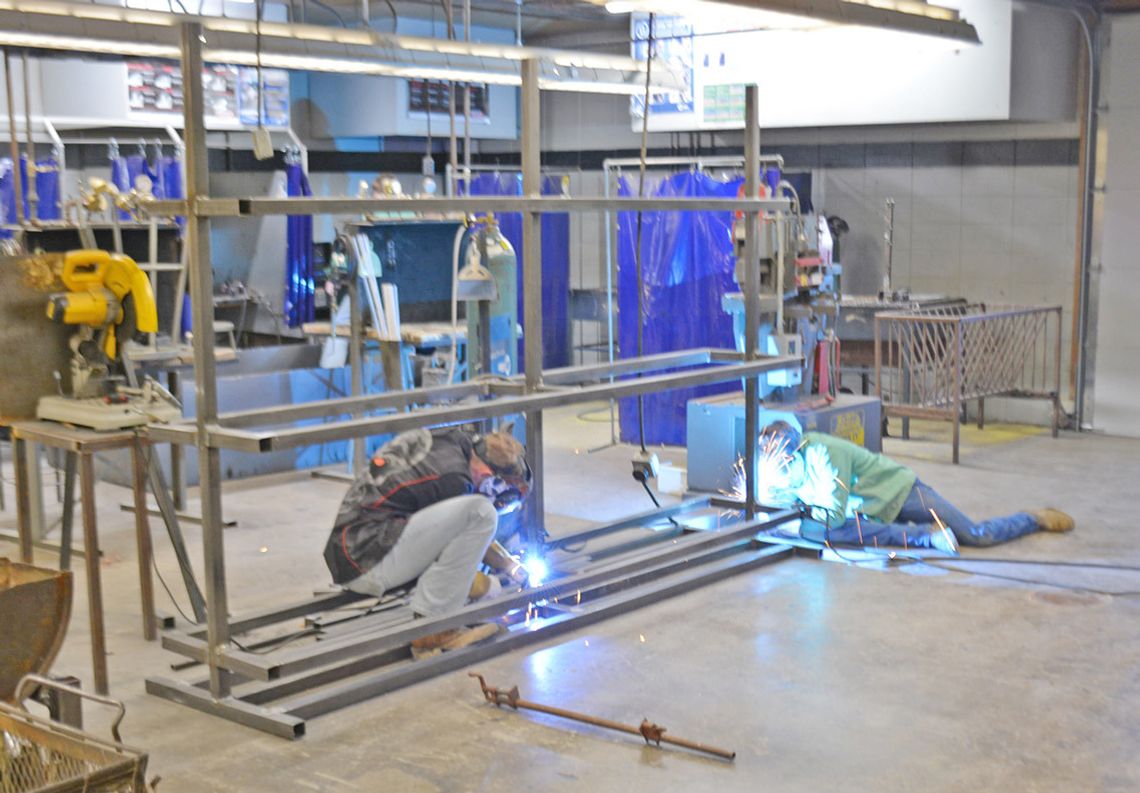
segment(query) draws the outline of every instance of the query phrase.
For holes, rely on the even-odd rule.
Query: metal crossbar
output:
[[[965,304],[902,312],[882,312],[875,316],[875,354],[877,387],[886,415],[903,417],[903,437],[909,437],[909,418],[929,418],[953,421],[953,463],[959,462],[960,425],[964,403],[978,401],[978,428],[984,427],[984,399],[989,396],[1006,396],[1046,399],[1052,403],[1052,434],[1057,437],[1060,416],[1061,306],[1018,307]]]

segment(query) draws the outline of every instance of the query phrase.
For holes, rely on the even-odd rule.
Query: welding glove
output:
[[[508,552],[500,542],[494,540],[485,552],[483,563],[493,570],[507,575],[518,584],[525,584],[527,580],[527,572],[523,567],[520,560]]]

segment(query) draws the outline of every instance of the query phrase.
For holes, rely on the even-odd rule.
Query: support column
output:
[[[350,269],[348,281],[348,292],[350,323],[349,356],[351,383],[351,395],[355,397],[363,395],[363,357],[364,333],[359,295],[360,274],[357,266]],[[366,469],[367,461],[367,436],[358,436],[352,440],[351,473],[355,476]],[[353,413],[353,418],[360,418],[363,414],[358,411]],[[338,310],[334,300],[333,312]]]
[[[746,360],[754,360],[757,356],[760,303],[759,220],[757,211],[745,211],[745,270],[744,297],[745,309],[744,352]],[[745,454],[746,516],[750,519],[755,516],[758,492],[757,481],[759,377],[752,376],[745,378]],[[745,89],[745,176],[746,198],[759,199],[760,173],[760,133],[758,107],[758,89],[756,85],[748,85]],[[781,286],[776,284],[776,294],[780,294]]]
[[[183,82],[188,214],[186,238],[190,291],[193,314],[193,341],[197,429],[207,615],[210,691],[214,698],[226,697],[230,691],[230,674],[217,664],[218,655],[229,643],[228,605],[225,568],[221,492],[220,450],[210,445],[209,428],[218,421],[217,380],[213,323],[213,282],[208,219],[198,215],[197,200],[208,196],[209,182],[202,74],[203,29],[200,23],[188,22],[181,26],[181,49]]]
[[[528,211],[523,213],[523,231],[524,349],[526,393],[533,393],[542,387],[543,344],[541,224],[541,212]],[[539,62],[528,58],[521,63],[521,157],[524,198],[537,198],[541,196],[541,159]],[[543,539],[545,522],[542,411],[529,411],[526,415],[526,442],[528,459],[534,478],[524,523],[527,542],[532,548]]]

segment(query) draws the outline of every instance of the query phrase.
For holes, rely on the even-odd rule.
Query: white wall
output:
[[[1099,271],[1095,378],[1093,386],[1093,426],[1108,433],[1140,437],[1140,405],[1136,399],[1140,391],[1140,257],[1137,252],[1137,230],[1140,219],[1140,14],[1112,16],[1102,90],[1099,124],[1107,161],[1105,169],[1103,225],[1100,231],[1101,260],[1093,262],[1094,272]]]

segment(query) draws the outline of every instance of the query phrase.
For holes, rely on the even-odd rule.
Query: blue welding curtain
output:
[[[720,304],[724,293],[739,290],[734,281],[733,216],[731,212],[645,212],[642,222],[643,355],[700,347],[716,347],[734,349],[733,323]],[[692,398],[740,389],[739,380],[723,384],[644,395],[645,443],[683,445],[686,441],[686,403]],[[637,286],[635,256],[636,214],[628,211],[618,217],[618,341],[622,359],[637,357]],[[742,179],[724,182],[696,171],[671,175],[646,194],[663,197],[735,198]],[[638,443],[637,400],[630,397],[619,402],[621,440]],[[623,177],[618,190],[622,196],[636,195],[637,189]]]
[[[569,215],[565,213],[543,214],[541,231],[542,243],[543,367],[548,368],[570,365],[569,276]],[[472,178],[468,194],[494,196],[522,195],[522,179],[519,173],[482,173]],[[522,218],[521,213],[505,213],[499,219],[501,231],[514,247],[519,260],[518,273],[518,315],[521,321],[523,317],[523,293]],[[544,195],[562,195],[561,177],[544,177],[542,191]],[[523,368],[524,355],[520,352],[518,357],[520,372]]]
[[[292,216],[287,217],[287,250],[285,296],[284,307],[288,327],[298,327],[303,323],[312,321],[315,315],[314,295],[315,291],[315,277],[313,259],[313,222],[311,216]],[[312,196],[308,179],[299,163],[286,163],[287,196]]]
[[[54,158],[37,159],[36,187],[38,200],[36,216],[40,220],[58,220],[61,216],[59,186],[59,173],[58,164]],[[0,205],[2,205],[4,222],[14,224],[18,220],[15,196],[15,188],[11,158],[0,159]],[[20,164],[21,184],[25,217],[29,208],[27,184],[26,157],[21,155]]]

